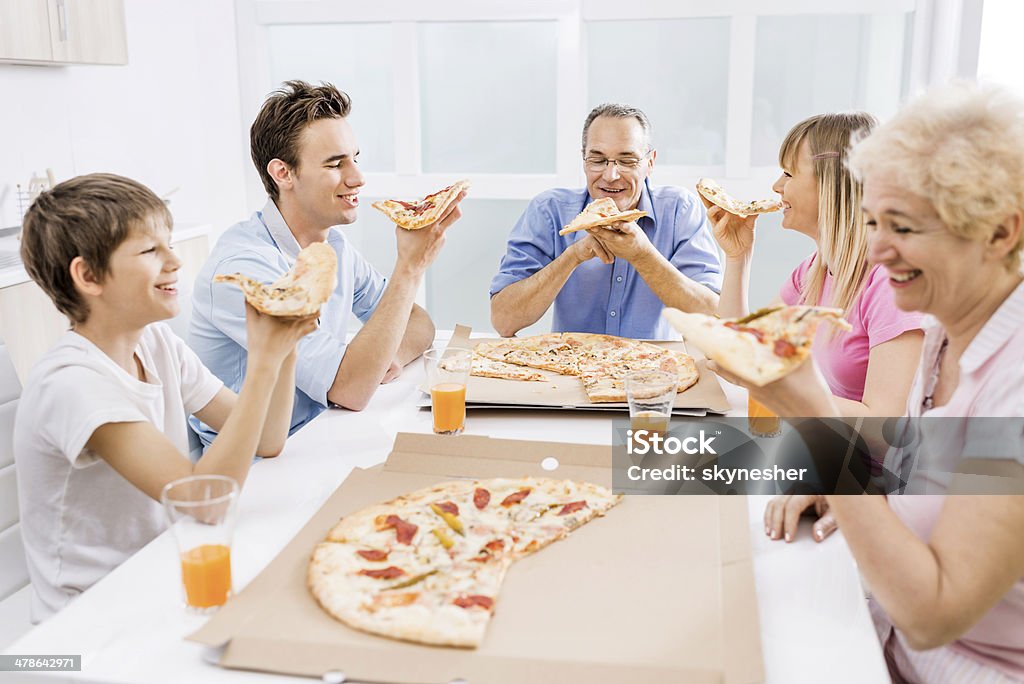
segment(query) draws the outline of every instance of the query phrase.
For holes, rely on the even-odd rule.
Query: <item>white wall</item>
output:
[[[247,130],[242,126],[239,101],[237,45],[233,2],[229,0],[125,0],[129,66],[77,66],[43,67],[0,64],[0,227],[19,224],[14,184],[26,182],[31,173],[53,168],[58,181],[87,172],[112,172],[138,179],[160,195],[180,186],[170,205],[177,222],[210,222],[219,232],[251,211],[245,201],[244,168],[248,163]]]
[[[1024,23],[1024,4],[1017,0],[985,0],[978,63],[978,78],[1000,84],[1015,90],[1018,96],[1024,97],[1024,70],[1021,69],[1020,42],[1020,28]]]

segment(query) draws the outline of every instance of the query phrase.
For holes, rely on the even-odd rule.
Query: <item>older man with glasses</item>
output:
[[[511,336],[536,322],[554,304],[553,330],[610,334],[642,339],[665,339],[677,336],[659,316],[664,305],[695,312],[714,313],[723,277],[719,254],[702,204],[693,192],[675,187],[650,185],[649,179],[657,153],[652,146],[649,120],[641,110],[622,104],[602,104],[590,112],[583,126],[582,147],[587,188],[555,188],[534,198],[511,231],[506,254],[490,287],[492,323],[501,336]],[[639,219],[562,235],[558,232],[593,200],[611,197],[620,211],[638,209],[648,213]]]

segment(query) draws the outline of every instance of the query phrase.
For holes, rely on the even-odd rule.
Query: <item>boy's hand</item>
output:
[[[247,341],[250,366],[257,361],[265,361],[276,370],[294,350],[300,339],[316,329],[318,314],[302,317],[285,317],[273,316],[261,313],[246,302]]]

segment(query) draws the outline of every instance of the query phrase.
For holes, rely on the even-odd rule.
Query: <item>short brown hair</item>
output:
[[[155,221],[164,220],[169,228],[173,220],[165,204],[148,188],[133,180],[113,174],[98,173],[80,176],[61,183],[38,196],[25,215],[22,233],[21,256],[29,276],[50,296],[56,307],[74,323],[83,323],[87,318],[90,310],[74,285],[70,272],[70,263],[80,255],[92,273],[100,280],[108,274],[111,254],[134,230],[143,229]]]
[[[323,82],[317,87],[300,80],[289,80],[267,98],[250,129],[251,156],[268,194],[272,199],[278,200],[279,190],[276,183],[267,170],[268,164],[274,159],[279,159],[293,169],[298,165],[299,138],[307,125],[315,120],[329,118],[345,118],[351,110],[351,101],[348,95],[329,83]]]

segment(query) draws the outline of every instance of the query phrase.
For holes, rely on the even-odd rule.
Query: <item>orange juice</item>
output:
[[[748,400],[748,424],[750,432],[756,436],[767,437],[776,436],[780,433],[781,425],[779,417],[753,398],[751,396]]]
[[[631,427],[634,433],[644,429],[650,434],[657,434],[663,437],[669,428],[670,416],[665,414],[654,411],[641,411],[631,417]]]
[[[463,431],[466,412],[465,398],[466,390],[465,385],[453,383],[442,383],[432,387],[431,392],[433,423],[434,432],[440,434],[457,434]]]
[[[188,605],[197,608],[206,608],[223,605],[231,591],[231,568],[229,547],[222,545],[200,545],[181,555],[182,576]]]

